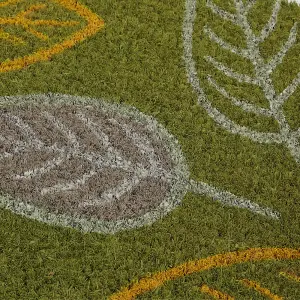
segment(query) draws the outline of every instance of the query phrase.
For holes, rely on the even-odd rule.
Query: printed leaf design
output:
[[[245,295],[244,299],[270,299],[274,300],[293,299],[299,299],[299,289],[296,284],[294,290],[287,288],[286,283],[287,279],[300,283],[300,278],[293,274],[292,276],[286,272],[279,271],[284,263],[288,264],[289,270],[294,263],[296,265],[300,258],[300,249],[284,248],[251,248],[249,249],[217,254],[208,257],[195,260],[191,260],[176,266],[142,277],[137,280],[132,280],[127,286],[123,286],[120,290],[111,295],[107,300],[131,300],[139,298],[142,299],[146,292],[149,300],[154,293],[156,298],[164,294],[161,289],[168,289],[169,295],[173,292],[177,290],[170,287],[175,280],[191,275],[198,276],[193,278],[197,284],[192,284],[193,288],[197,286],[197,295],[191,289],[191,285],[187,285],[189,278],[182,280],[180,286],[181,289],[186,289],[184,299],[201,299],[198,293],[207,294],[212,297],[204,299],[222,299],[227,300],[242,299],[240,295]],[[257,275],[257,270],[267,278],[270,282],[275,283],[278,279],[279,275],[286,277],[285,282],[281,284],[280,294],[285,293],[284,297],[276,294],[269,289],[265,279],[262,283],[261,282],[251,279]],[[256,289],[255,298],[241,291],[246,288]],[[216,284],[211,284],[212,271],[214,278],[221,276],[225,280]],[[245,268],[231,271],[230,268],[243,263]],[[230,289],[236,294],[238,294],[238,298],[233,297],[225,292]],[[182,297],[178,298],[178,291],[173,299],[183,299]],[[235,289],[232,285],[233,281],[238,284]],[[247,273],[250,278],[244,278]],[[273,274],[270,273],[271,266]],[[257,268],[253,268],[256,264]],[[166,299],[165,297],[159,299]]]
[[[68,21],[46,20],[31,20],[30,15],[34,12],[45,8],[48,6],[45,4],[39,4],[30,6],[27,10],[19,12],[13,17],[0,18],[0,25],[7,25],[20,26],[27,32],[33,35],[39,39],[48,40],[49,38],[48,36],[36,30],[35,31],[35,26],[39,25],[48,26],[72,26],[80,23],[76,21]],[[25,42],[22,38],[14,36],[3,30],[2,29],[0,37],[13,42],[17,41],[18,43],[25,44]]]
[[[0,63],[0,72],[4,72],[21,69],[35,62],[49,60],[52,56],[72,47],[77,43],[82,41],[95,33],[104,27],[104,21],[86,7],[82,5],[76,0],[48,0],[50,1],[41,0],[37,3],[32,5],[24,0],[10,0],[0,3],[0,9],[17,5],[13,15],[1,15],[0,20],[1,29],[0,30],[0,42],[5,44],[8,50],[5,54],[4,61]],[[75,13],[77,18],[80,17],[81,21],[70,20],[62,21],[57,17],[36,18],[35,13],[41,13],[45,14],[54,11],[57,13],[61,9],[68,14]],[[68,33],[55,32],[50,36],[42,31],[47,27],[59,29],[65,27],[69,27]],[[16,34],[8,32],[12,29],[20,31]],[[23,37],[19,34],[24,31]]]
[[[45,95],[13,96],[0,98],[0,154],[1,170],[0,193],[0,206],[22,215],[48,223],[74,227],[86,231],[109,233],[150,224],[177,206],[188,190],[208,196],[227,205],[246,208],[255,213],[278,219],[279,214],[268,208],[262,208],[257,204],[201,182],[197,183],[189,179],[189,172],[177,140],[152,118],[145,115],[133,108],[109,103],[95,99],[49,93]]]
[[[221,38],[207,24],[204,28],[204,32],[212,42],[216,43],[223,48],[250,61],[254,65],[255,73],[252,77],[244,74],[240,74],[209,55],[204,57],[207,62],[211,63],[213,67],[224,73],[227,76],[241,83],[247,83],[257,86],[261,89],[269,103],[269,109],[262,108],[247,102],[247,100],[241,100],[234,97],[214,80],[212,75],[208,75],[207,79],[210,85],[214,87],[217,91],[235,105],[240,107],[245,111],[254,113],[260,116],[266,116],[274,118],[279,125],[280,133],[257,132],[236,123],[231,120],[211,105],[200,85],[192,55],[192,42],[193,24],[196,13],[196,0],[186,0],[186,14],[183,31],[184,45],[185,51],[184,56],[189,80],[198,96],[198,103],[204,107],[208,113],[218,124],[232,133],[239,134],[260,143],[275,143],[282,144],[286,146],[297,163],[300,163],[300,127],[296,130],[292,130],[289,125],[284,114],[283,105],[295,91],[298,87],[300,82],[300,71],[290,84],[280,94],[276,93],[271,76],[275,69],[283,60],[286,54],[295,44],[298,30],[298,21],[291,28],[289,36],[282,46],[279,52],[274,55],[268,62],[265,62],[259,51],[259,45],[265,41],[274,30],[277,22],[277,17],[281,7],[281,1],[277,0],[274,4],[272,14],[259,35],[257,37],[252,29],[248,20],[248,15],[251,9],[257,2],[256,0],[234,0],[236,12],[235,14],[230,13],[220,8],[211,0],[207,0],[206,4],[215,15],[240,27],[246,37],[247,48],[239,48],[232,45]]]

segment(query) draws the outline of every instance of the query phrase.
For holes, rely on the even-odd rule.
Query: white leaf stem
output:
[[[264,208],[253,202],[242,197],[239,197],[229,192],[221,190],[206,183],[202,182],[195,182],[194,180],[190,180],[189,191],[202,195],[204,195],[213,198],[213,199],[222,203],[225,205],[243,208],[247,209],[255,213],[272,218],[279,219],[281,214],[269,208]]]
[[[274,31],[277,19],[281,6],[281,0],[276,0],[276,2],[273,7],[272,14],[269,19],[267,23],[264,27],[261,32],[261,35],[257,37],[253,35],[253,41],[257,46],[259,42],[260,43],[261,43]],[[249,30],[249,33],[252,32],[249,24],[246,18],[248,11],[243,11],[243,9],[239,9],[238,3],[240,3],[240,1],[235,0],[236,7],[238,8],[238,14],[242,19],[243,17],[243,21],[242,23],[247,26],[242,28],[246,29],[245,31]],[[243,16],[240,15],[242,14]]]
[[[237,99],[229,94],[226,90],[218,85],[215,80],[212,79],[211,75],[208,75],[207,77],[210,84],[210,85],[215,87],[222,95],[228,99],[232,100],[232,101],[235,105],[240,107],[245,111],[254,113],[258,115],[262,115],[266,116],[271,117],[273,116],[272,112],[268,109],[257,107],[249,103],[248,103],[244,100],[242,101]]]
[[[54,193],[78,189],[80,186],[85,185],[87,180],[96,174],[95,167],[93,167],[91,171],[89,173],[85,173],[82,177],[81,179],[74,180],[68,183],[54,185],[54,186],[48,188],[44,188],[41,190],[41,194],[44,195],[48,193]]]
[[[37,138],[31,127],[27,124],[21,119],[17,116],[13,115],[9,113],[2,114],[2,116],[8,120],[13,125],[18,127],[21,134],[27,139],[30,146],[34,146],[35,148],[40,149],[44,147],[44,143]]]

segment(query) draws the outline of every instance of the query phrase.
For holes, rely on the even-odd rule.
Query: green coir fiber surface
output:
[[[245,30],[224,17],[236,14],[235,4],[241,2],[245,5],[255,1],[247,16],[252,31],[258,36],[269,21],[277,0],[242,1],[206,0],[80,0],[79,2],[105,21],[104,27],[84,40],[44,61],[40,61],[17,70],[0,72],[1,97],[54,93],[101,99],[134,107],[145,115],[151,116],[178,140],[190,172],[190,179],[196,182],[203,182],[281,213],[278,219],[263,216],[248,209],[225,205],[209,196],[190,191],[186,192],[179,205],[166,215],[151,224],[110,234],[95,232],[83,232],[75,228],[56,226],[22,216],[4,208],[0,208],[0,299],[78,300],[87,299],[110,299],[115,294],[143,278],[175,267],[185,263],[220,254],[254,248],[287,248],[300,251],[300,144],[289,147],[284,143],[261,142],[227,129],[213,118],[199,101],[200,94],[191,83],[188,73],[188,61],[184,45],[185,38],[192,37],[192,58],[198,79],[209,103],[233,122],[258,133],[280,132],[280,125],[273,116],[262,116],[250,111],[246,111],[209,83],[208,76],[229,95],[255,107],[270,109],[270,100],[265,95],[270,91],[248,82],[241,82],[241,74],[252,78],[255,71],[253,63],[214,42],[204,30],[205,26],[233,48],[247,48]],[[135,296],[136,299],[224,299],[216,296],[217,291],[237,299],[300,299],[300,256],[294,259],[243,262],[194,273],[167,281],[155,288]],[[282,112],[291,132],[296,132],[300,126],[300,83],[295,82],[300,71],[300,28],[298,23],[296,39],[270,74],[274,90],[277,96],[293,83],[297,86],[282,106]],[[71,28],[34,25],[30,28],[49,36],[49,40],[42,40],[21,26],[0,25],[0,30],[23,39],[27,44],[16,44],[0,35],[0,63],[20,57],[59,42],[85,26],[84,22]],[[282,1],[274,29],[258,48],[265,63],[275,57],[286,43],[296,22],[300,22],[300,6]],[[0,9],[0,19],[14,16],[32,5],[48,4],[48,11],[38,10],[26,16],[32,20],[46,19],[82,21],[77,14],[59,6],[55,1],[29,1],[12,2]],[[184,31],[188,3],[196,5],[192,32]],[[244,278],[260,285],[265,291],[240,284]],[[236,74],[222,72],[214,62],[221,63]],[[200,289],[204,285],[215,291],[215,296]],[[224,12],[223,17],[213,12],[214,8]],[[0,160],[0,180],[4,178]],[[283,274],[293,274],[293,278],[286,278]]]

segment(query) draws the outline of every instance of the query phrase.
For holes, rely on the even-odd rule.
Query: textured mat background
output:
[[[236,299],[300,299],[300,170],[299,166],[300,108],[300,42],[299,35],[300,7],[294,2],[269,0],[245,1],[166,0],[119,1],[91,0],[70,1],[2,0],[0,4],[0,74],[1,80],[0,119],[0,189],[0,299],[225,299],[230,296]],[[99,210],[81,210],[78,219],[84,213],[107,219],[120,217],[118,225],[105,231],[101,225],[82,225],[74,216],[66,222],[63,218],[60,226],[51,225],[51,215],[23,204],[25,198],[36,207],[43,207],[43,199],[38,196],[46,184],[79,179],[89,167],[76,159],[59,168],[46,179],[34,181],[29,185],[12,180],[11,175],[34,169],[34,164],[45,162],[49,154],[38,154],[38,143],[20,120],[26,120],[46,144],[71,148],[50,125],[58,123],[43,120],[44,105],[54,94],[65,95],[65,103],[90,98],[91,111],[83,111],[96,119],[96,103],[120,104],[119,108],[131,107],[159,123],[178,143],[180,151],[174,150],[173,157],[180,156],[178,163],[184,158],[189,172],[174,181],[174,195],[170,209],[143,219],[131,227],[120,218],[134,215],[137,211],[127,211],[117,204],[118,214],[107,206]],[[47,202],[58,215],[68,202],[69,214],[81,200],[90,199],[91,186],[103,187],[104,178],[99,175],[78,192],[56,196],[54,192]],[[76,109],[54,109],[54,100],[47,109],[62,123],[69,124],[85,143],[85,149],[99,149],[99,145],[82,126],[74,126]],[[117,126],[101,121],[100,114],[96,124],[105,124],[108,139],[134,159],[136,148],[129,148],[129,142],[119,139]],[[37,147],[25,157],[10,156],[14,145],[28,147],[26,137]],[[157,189],[151,192],[150,181],[143,186],[158,204],[165,199]],[[147,144],[132,132],[142,132],[142,126],[128,132],[147,153]],[[169,158],[162,145],[157,144],[156,151],[161,162],[167,163]],[[125,174],[116,171],[105,176],[108,183],[121,180]],[[144,202],[145,196],[137,195],[135,199],[146,212],[154,208]],[[250,8],[246,18],[232,18],[245,6]],[[33,109],[22,105],[33,99],[41,103]],[[278,213],[278,218],[260,213],[264,208]],[[252,33],[265,38],[255,44],[249,37]],[[16,127],[21,128],[29,135],[16,134]],[[133,197],[128,194],[126,208],[130,207]],[[128,122],[122,119],[123,124],[133,124],[135,113]],[[250,51],[238,53],[237,49],[248,47]],[[11,111],[21,118],[8,117]],[[255,73],[262,65],[270,67]],[[147,276],[155,276],[150,280],[141,280]],[[183,185],[183,178],[192,185]],[[69,131],[68,142],[74,138]],[[61,132],[68,132],[61,126]]]

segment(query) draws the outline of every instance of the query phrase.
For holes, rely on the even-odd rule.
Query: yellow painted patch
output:
[[[204,293],[205,293],[215,298],[215,299],[228,300],[234,300],[234,298],[226,294],[211,288],[206,285],[203,285],[200,289],[201,292]]]
[[[9,1],[2,2],[0,3],[0,7],[3,7],[18,3],[19,2],[23,1],[21,0],[7,0]]]
[[[300,283],[300,277],[294,274],[286,272],[280,272],[279,274],[285,277],[286,278]]]
[[[10,34],[6,32],[1,29],[0,30],[0,39],[3,39],[9,41],[14,44],[17,45],[21,44],[25,44],[25,41],[21,38],[19,38]]]
[[[240,263],[265,260],[293,260],[300,259],[300,250],[285,248],[253,248],[242,251],[231,252],[223,254],[219,254],[206,258],[194,261],[191,261],[165,271],[160,272],[153,275],[143,278],[129,287],[124,287],[118,292],[112,295],[109,299],[112,300],[126,300],[133,299],[137,296],[149,291],[153,290],[163,285],[166,281],[173,280],[194,273],[212,269],[218,267],[226,267]]]
[[[104,27],[104,21],[98,16],[92,12],[86,7],[78,3],[78,0],[50,0],[53,2],[58,4],[71,11],[73,11],[86,20],[88,23],[85,27],[67,38],[62,42],[54,45],[46,49],[41,49],[29,55],[17,58],[12,60],[8,59],[0,64],[0,72],[6,72],[21,69],[31,64],[41,61],[47,61],[54,55],[62,52],[67,49],[72,47],[77,43],[82,41],[88,37],[94,34],[102,28]],[[46,4],[42,4],[38,5],[33,5],[27,10],[20,13],[16,17],[0,18],[0,25],[6,25],[21,24],[25,29],[27,31],[39,38],[45,40],[49,39],[46,35],[39,32],[30,27],[31,26],[39,25],[62,26],[71,26],[79,23],[78,22],[72,21],[66,22],[62,22],[54,20],[31,20],[25,17],[30,13],[39,9],[45,8]],[[2,32],[2,37],[13,42],[25,43],[21,39],[16,39]],[[11,0],[1,3],[0,4],[0,8],[20,2],[25,0]],[[1,34],[0,36],[0,42],[1,40]]]
[[[259,284],[259,283],[246,279],[241,280],[241,282],[248,287],[253,288],[257,291],[263,295],[264,295],[270,299],[275,300],[283,300],[283,297],[281,297],[272,293],[271,292],[269,289],[261,287]]]

